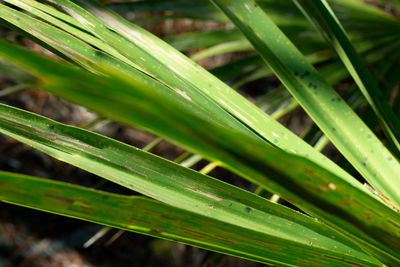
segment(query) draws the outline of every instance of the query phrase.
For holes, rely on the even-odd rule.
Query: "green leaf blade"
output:
[[[337,53],[360,89],[378,117],[389,140],[393,143],[396,148],[393,153],[398,156],[400,155],[400,122],[391,109],[374,78],[364,64],[351,43],[343,27],[331,9],[328,3],[324,0],[310,1],[296,0],[299,6],[303,10],[306,15],[316,26],[321,32]]]
[[[163,203],[140,197],[131,197],[102,192],[64,183],[16,174],[8,173],[0,171],[0,200],[6,202],[102,224],[169,240],[176,241],[226,254],[266,263],[285,265],[320,264],[328,264],[332,266],[352,266],[356,265],[371,266],[381,266],[376,262],[372,262],[350,256],[316,248],[311,245],[303,245],[253,231],[172,207]],[[35,193],[31,194],[34,188]]]

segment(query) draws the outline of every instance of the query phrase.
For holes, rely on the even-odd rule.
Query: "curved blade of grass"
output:
[[[227,64],[217,67],[213,69],[209,70],[211,74],[228,83],[235,81],[237,76],[241,77],[242,75],[244,76],[248,75],[256,70],[264,67],[265,65],[262,59],[257,55],[253,55],[246,57],[242,58],[235,61],[229,62]]]
[[[160,202],[141,197],[134,197],[118,195],[45,179],[0,171],[0,200],[6,202],[71,217],[85,220],[160,238],[183,243],[235,256],[265,263],[288,265],[319,264],[328,264],[332,266],[352,266],[356,265],[369,266],[382,266],[378,262],[337,253],[327,250],[318,249],[310,245],[305,245],[253,231],[173,207]]]
[[[192,60],[198,60],[206,58],[225,53],[237,52],[242,51],[247,51],[252,50],[252,47],[250,43],[246,40],[235,40],[237,41],[226,42],[210,47],[194,54],[191,57]]]
[[[105,116],[130,125],[137,126],[174,141],[183,147],[187,147],[210,160],[221,162],[223,166],[280,196],[355,240],[376,257],[386,264],[395,265],[400,262],[400,254],[395,248],[400,247],[400,215],[377,199],[377,197],[357,183],[350,183],[305,158],[285,152],[256,138],[200,118],[185,106],[176,105],[153,88],[159,83],[132,79],[112,70],[108,70],[106,76],[99,76],[52,60],[0,41],[0,57],[16,64],[34,76],[33,82],[40,88],[87,107]]]
[[[295,47],[256,3],[252,0],[212,0],[248,38],[260,54],[300,104],[332,142],[364,177],[381,193],[398,205],[400,205],[400,165],[374,134],[332,88],[327,83],[316,70]]]
[[[307,17],[320,31],[332,46],[339,56],[351,75],[377,116],[389,140],[391,140],[397,149],[392,152],[399,156],[400,154],[400,122],[391,109],[375,80],[364,64],[347,36],[347,34],[331,9],[328,3],[324,0],[306,1],[308,0],[294,0]]]
[[[109,180],[175,207],[183,209],[245,228],[301,243],[308,246],[311,241],[314,246],[363,258],[368,257],[358,247],[332,230],[308,217],[271,202],[233,186],[183,167],[185,164],[178,165],[151,154],[99,135],[82,129],[64,125],[34,114],[4,105],[0,105],[0,131],[47,154]]]
[[[172,88],[178,88],[189,96],[194,92],[201,92],[215,102],[239,121],[256,134],[285,150],[302,155],[327,168],[352,184],[354,179],[335,164],[284,127],[278,122],[274,120],[225,84],[167,44],[153,35],[93,2],[75,1],[83,4],[86,10],[66,0],[54,0],[55,3],[80,20],[88,30],[102,39],[136,63],[149,74]]]
[[[335,0],[330,2],[335,12],[340,15],[340,19],[350,26],[350,25],[354,25],[357,30],[365,30],[365,33],[378,34],[370,30],[371,28],[367,25],[372,25],[366,21],[373,22],[378,31],[382,31],[387,33],[388,30],[391,31],[398,28],[399,24],[398,19],[394,16],[386,12],[382,9],[376,6],[357,0]]]
[[[187,51],[201,48],[205,47],[214,46],[226,42],[236,41],[243,38],[243,36],[240,31],[234,30],[211,30],[213,31],[197,32],[192,32],[171,36],[164,38],[164,40],[175,48],[180,51]]]

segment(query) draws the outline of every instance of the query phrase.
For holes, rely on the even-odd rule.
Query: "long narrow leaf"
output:
[[[349,71],[353,78],[380,120],[380,122],[384,129],[389,140],[393,142],[397,149],[393,152],[398,155],[400,154],[400,122],[389,106],[383,94],[379,88],[375,80],[364,64],[351,43],[345,31],[328,4],[325,0],[317,0],[313,1],[301,0],[295,0],[307,16],[317,27],[333,47]],[[400,22],[399,29],[400,31]]]
[[[175,241],[235,256],[266,263],[285,265],[320,264],[328,264],[332,266],[352,266],[356,265],[371,266],[381,266],[376,262],[367,260],[316,248],[309,245],[304,245],[225,223],[211,218],[202,216],[164,204],[160,202],[140,197],[131,197],[107,193],[73,185],[44,179],[9,173],[0,171],[0,200],[10,203],[85,220],[169,240]]]

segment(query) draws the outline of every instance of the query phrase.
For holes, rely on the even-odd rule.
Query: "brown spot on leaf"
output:
[[[45,196],[50,198],[64,202],[70,204],[74,203],[74,200],[71,199],[58,196],[56,196],[49,194],[45,194]]]
[[[386,221],[391,224],[397,228],[399,228],[400,230],[400,225],[394,222],[389,219]]]
[[[164,231],[161,229],[151,229],[150,232],[153,233],[160,234]]]
[[[161,217],[172,221],[176,221],[176,219],[172,217],[170,217],[166,215],[162,214]]]

